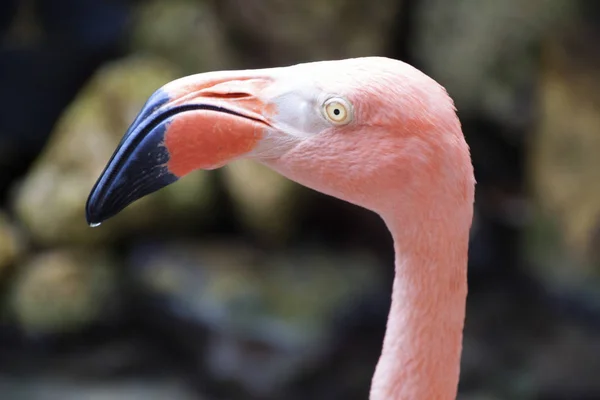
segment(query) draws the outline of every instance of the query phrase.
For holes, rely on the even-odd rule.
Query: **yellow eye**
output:
[[[338,125],[349,123],[352,118],[352,110],[350,105],[347,101],[338,98],[334,98],[329,100],[325,102],[324,107],[324,112],[327,119],[331,122]]]

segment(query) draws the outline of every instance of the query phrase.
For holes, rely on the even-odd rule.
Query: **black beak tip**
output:
[[[155,111],[168,101],[169,96],[160,89],[152,95],[127,132],[91,191],[85,207],[86,218],[88,225],[94,227],[117,214],[131,203],[178,180],[177,176],[168,171],[167,164],[170,158],[169,152],[162,144],[165,133],[168,128],[168,121],[160,119],[162,113],[156,114]]]
[[[119,171],[116,178],[110,179],[104,179],[107,172],[102,175],[89,195],[85,209],[87,224],[92,227],[97,227],[103,222],[116,215],[132,203],[177,181],[178,177],[168,172],[164,166],[149,162],[143,166],[138,164],[134,167],[125,168]],[[113,165],[109,164],[108,169]]]
[[[87,223],[90,227],[97,227],[110,216],[103,215],[101,208],[100,209],[96,204],[94,197],[94,192],[92,192],[88,198],[85,208],[86,219]]]
[[[96,227],[100,225],[102,221],[102,220],[95,215],[94,214],[91,208],[86,203],[86,218],[87,224],[91,227]]]

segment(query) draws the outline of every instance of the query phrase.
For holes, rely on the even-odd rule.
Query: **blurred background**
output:
[[[270,67],[316,60],[380,54],[409,62],[440,81],[454,97],[473,156],[478,184],[469,269],[470,286],[459,399],[464,400],[534,399],[553,400],[600,399],[600,7],[600,3],[580,0],[242,0],[2,0],[0,11],[0,398],[9,400],[142,399],[202,400],[283,399],[366,399],[371,377],[381,348],[393,273],[391,238],[381,220],[373,214],[299,186],[254,163],[240,162],[217,171],[193,173],[176,184],[139,201],[96,230],[85,225],[84,204],[91,188],[120,139],[149,95],[164,83],[184,75],[211,70]]]

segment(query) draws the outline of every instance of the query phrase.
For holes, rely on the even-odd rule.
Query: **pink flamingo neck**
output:
[[[472,212],[468,207],[463,210],[448,211],[442,218],[429,215],[430,220],[413,216],[385,218],[394,239],[396,258],[391,307],[381,356],[373,379],[370,400],[450,400],[456,398],[458,385],[467,292],[467,257],[470,223]],[[418,221],[418,225],[411,226],[409,221]]]

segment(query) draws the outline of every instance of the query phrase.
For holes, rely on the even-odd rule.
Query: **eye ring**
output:
[[[353,118],[353,112],[351,104],[346,100],[342,98],[336,97],[335,98],[331,98],[324,102],[323,107],[323,113],[325,118],[330,122],[336,125],[344,125],[350,122]]]

